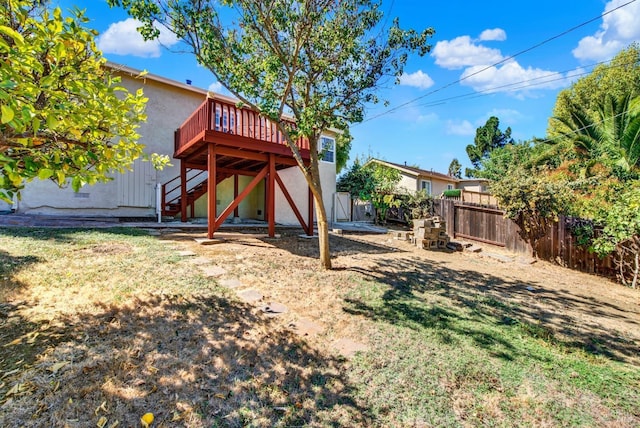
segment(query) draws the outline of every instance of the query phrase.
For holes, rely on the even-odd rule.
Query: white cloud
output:
[[[483,65],[489,65],[501,61],[503,57],[498,49],[493,49],[474,43],[470,37],[465,35],[450,40],[440,41],[436,44],[431,55],[435,58],[436,64],[447,69],[458,69],[470,66]]]
[[[211,83],[208,88],[209,91],[220,94],[222,91],[226,90],[222,84],[220,82],[216,81],[216,82]]]
[[[473,126],[469,121],[465,120],[447,120],[445,132],[450,135],[467,136],[474,136],[477,128]]]
[[[161,54],[161,46],[171,47],[176,44],[178,40],[175,35],[165,28],[161,26],[156,27],[161,31],[159,36],[156,40],[145,41],[142,36],[136,29],[142,25],[141,22],[132,18],[113,23],[108,28],[97,40],[98,47],[104,54],[131,55],[141,57],[159,57]]]
[[[497,28],[493,29],[489,29],[485,30],[480,34],[479,39],[481,41],[502,41],[506,40],[506,32],[502,29]]]
[[[417,72],[406,74],[408,73],[403,73],[400,77],[400,85],[415,87],[421,89],[426,89],[432,86],[434,82],[432,78],[421,70],[415,71]]]
[[[529,94],[532,90],[547,89],[555,89],[566,86],[568,82],[568,76],[563,75],[556,72],[530,67],[524,68],[515,61],[510,61],[500,66],[492,66],[488,68],[485,66],[476,66],[465,69],[461,76],[461,84],[472,87],[476,91],[497,92],[508,92],[517,93],[520,95]]]
[[[593,35],[585,37],[579,41],[578,45],[572,52],[577,59],[584,60],[602,61],[611,59],[619,51],[635,41],[640,40],[640,7],[640,2],[634,2],[604,16],[599,30]],[[605,12],[610,11],[628,1],[626,0],[611,0],[605,6]]]
[[[416,119],[417,124],[418,123],[425,123],[429,124],[436,123],[439,119],[438,115],[435,113],[427,113],[425,114],[419,114]]]
[[[486,114],[480,122],[480,125],[484,125],[488,119],[492,116],[498,117],[502,123],[507,124],[506,126],[511,126],[519,121],[523,116],[519,111],[511,109],[494,109],[486,113]]]

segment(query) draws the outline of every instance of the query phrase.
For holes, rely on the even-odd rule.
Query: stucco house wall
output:
[[[137,160],[133,166],[133,171],[122,174],[115,174],[112,181],[91,186],[83,186],[77,194],[70,188],[60,188],[49,180],[36,180],[27,184],[22,193],[22,199],[18,204],[18,212],[32,214],[79,215],[153,217],[155,213],[155,183],[162,184],[179,175],[179,162],[174,159],[171,166],[157,172],[148,161]],[[142,87],[145,95],[149,100],[146,107],[147,121],[141,124],[139,129],[140,143],[145,145],[147,153],[157,153],[172,156],[174,149],[174,130],[206,99],[207,91],[165,79],[139,78],[127,68],[120,70],[115,65],[114,72],[122,77],[122,86],[133,92]]]
[[[91,186],[83,186],[77,194],[70,187],[62,189],[49,180],[36,180],[26,185],[16,211],[21,213],[75,216],[146,217],[156,217],[156,185],[166,183],[180,174],[180,160],[172,159],[172,164],[157,172],[148,161],[136,160],[132,171],[124,174],[115,174],[112,181]],[[133,92],[141,88],[148,99],[146,109],[147,121],[139,125],[140,143],[145,145],[147,153],[165,154],[172,158],[174,150],[174,132],[202,103],[207,97],[206,90],[150,74],[139,78],[139,71],[114,64],[108,64],[114,73],[122,77],[121,85]],[[306,221],[308,190],[306,181],[296,166],[278,172]],[[239,214],[241,218],[265,220],[265,184],[263,179],[239,206]],[[335,163],[321,162],[320,169],[326,210],[330,220],[336,180]],[[298,225],[298,221],[280,189],[276,185],[276,223]],[[219,214],[233,200],[234,190],[232,176],[217,185],[217,210]],[[196,201],[194,217],[207,218],[207,194]],[[245,187],[254,177],[239,176],[239,190]],[[5,203],[6,208],[0,204],[0,211],[11,209],[11,205]]]

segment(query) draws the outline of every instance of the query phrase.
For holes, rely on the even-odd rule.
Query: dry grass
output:
[[[157,426],[520,426],[592,425],[599,426],[636,426],[640,423],[638,385],[638,294],[602,280],[541,263],[535,265],[503,264],[473,255],[419,252],[404,243],[379,236],[356,235],[332,238],[335,269],[327,273],[316,269],[316,241],[297,238],[297,231],[284,232],[281,239],[257,239],[238,234],[222,245],[197,246],[191,233],[176,232],[153,238],[140,231],[115,229],[102,231],[34,229],[13,229],[0,232],[0,426],[95,426],[103,416],[107,425],[136,426],[141,415],[153,411]],[[234,291],[219,286],[221,279],[238,279],[244,288],[262,291],[264,299],[254,306],[240,301]],[[369,350],[349,360],[337,354],[335,342],[347,338],[367,345]],[[323,327],[319,335],[296,337],[287,326],[304,317]],[[267,318],[258,307],[268,302],[282,302],[289,310],[279,317]],[[227,272],[216,279],[204,276],[202,266],[216,266]],[[181,250],[192,250],[196,256],[179,256]]]

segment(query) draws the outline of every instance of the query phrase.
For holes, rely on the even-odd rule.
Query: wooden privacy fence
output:
[[[518,254],[532,255],[532,247],[520,235],[520,227],[510,219],[504,217],[504,211],[496,207],[491,207],[469,204],[462,204],[455,201],[442,199],[434,201],[434,213],[444,218],[446,222],[447,233],[450,237],[468,239],[503,247]],[[603,275],[614,278],[616,274],[615,265],[611,255],[602,259],[578,244],[571,232],[571,228],[574,220],[566,217],[560,217],[559,221],[552,226],[544,237],[537,242],[536,249],[539,258],[573,269],[588,273]]]

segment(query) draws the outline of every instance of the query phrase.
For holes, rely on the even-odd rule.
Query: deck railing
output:
[[[256,111],[243,107],[238,107],[232,103],[213,98],[209,98],[195,111],[187,119],[176,132],[175,147],[176,152],[195,138],[203,131],[216,131],[241,136],[268,143],[286,145],[284,136],[277,128],[277,124],[262,116]],[[298,148],[309,150],[309,141],[305,138],[301,138],[298,142]],[[293,121],[288,121],[291,125],[295,126]]]

